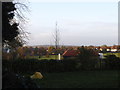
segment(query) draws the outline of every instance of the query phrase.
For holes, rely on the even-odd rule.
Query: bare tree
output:
[[[28,8],[24,3],[20,3],[18,0],[14,0],[11,2],[3,2],[2,5],[3,9],[2,7],[2,22],[3,22],[2,26],[3,24],[2,28],[3,26],[2,30],[3,46],[9,44],[7,45],[14,47],[15,45],[15,47],[20,45],[21,46],[27,42],[23,39],[26,38],[27,38],[27,36],[28,32],[25,32],[23,24],[24,26],[25,24],[27,19],[24,14],[25,14],[25,13],[28,9]],[[13,44],[14,43],[16,44]]]
[[[17,54],[16,55],[16,50],[20,45],[20,47],[24,45],[26,43],[25,39],[27,39],[28,32],[25,32],[24,27],[27,21],[27,19],[24,14],[28,12],[25,11],[29,10],[28,7],[29,6],[27,6],[23,3],[22,3],[17,0],[13,0],[12,2],[2,2],[2,40],[3,44],[2,42],[3,49],[6,48],[10,50],[13,55],[14,59],[15,58]]]

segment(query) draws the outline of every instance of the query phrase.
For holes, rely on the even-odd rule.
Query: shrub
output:
[[[18,73],[29,73],[31,74],[35,72],[63,72],[74,71],[79,70],[77,69],[81,67],[77,64],[80,63],[76,60],[40,60],[30,59],[26,59],[22,60],[20,59],[18,60],[10,60],[12,61],[3,60],[3,67],[9,69],[9,71],[12,71]]]
[[[11,72],[7,70],[3,69],[2,78],[2,88],[4,89],[8,89],[12,88],[10,89],[17,88],[39,88],[41,87],[37,85],[30,77],[26,77],[16,73]]]
[[[79,52],[78,58],[80,61],[81,65],[81,69],[84,70],[91,70],[95,69],[95,67],[98,62],[98,54],[95,50],[91,49],[84,48],[84,47],[83,45],[80,49],[79,47],[80,54]]]
[[[120,69],[120,58],[119,58],[114,55],[108,55],[107,57],[106,55],[105,64],[106,69]]]

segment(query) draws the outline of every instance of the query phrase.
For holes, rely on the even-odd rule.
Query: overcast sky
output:
[[[60,44],[63,45],[108,45],[113,45],[118,43],[118,18],[118,3],[116,2],[95,2],[92,0],[92,2],[47,2],[33,2],[33,1],[29,4],[31,12],[30,13],[28,16],[29,20],[29,22],[26,26],[26,31],[30,32],[28,44],[26,45],[47,45],[54,44],[53,34],[54,34],[55,29],[55,25],[56,21],[58,22],[58,26],[60,34]]]

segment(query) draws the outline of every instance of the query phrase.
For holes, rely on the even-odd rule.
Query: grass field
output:
[[[40,80],[36,79],[35,81],[36,81],[38,85],[40,85],[41,88],[118,88],[120,84],[120,78],[118,72],[119,71],[84,71],[80,72],[73,72],[57,73],[49,73],[43,74],[44,78]]]
[[[56,59],[56,56],[58,59],[58,55],[49,55],[48,57],[46,56],[40,56],[42,57],[36,56],[30,56],[27,58],[32,58],[40,60],[47,59],[48,60],[52,59]],[[63,58],[61,55],[61,60]]]
[[[111,55],[117,55],[115,56],[120,57],[120,53],[103,53],[104,56]]]

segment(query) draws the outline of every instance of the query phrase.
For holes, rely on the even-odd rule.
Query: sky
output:
[[[42,2],[35,0],[37,1],[31,1],[29,4],[30,13],[28,15],[29,21],[26,25],[26,26],[25,30],[30,33],[29,35],[29,39],[27,45],[54,45],[54,39],[53,35],[55,31],[56,25],[56,21],[58,25],[57,29],[58,28],[59,29],[60,45],[76,45],[78,46],[85,45],[89,46],[90,45],[98,46],[103,45],[114,45],[118,44],[118,2],[114,2],[111,0],[110,1],[112,2],[109,2],[106,0],[106,2],[96,2],[93,0],[91,1],[93,2],[88,2],[87,0],[84,2],[74,2],[71,0],[71,2],[47,2]]]

